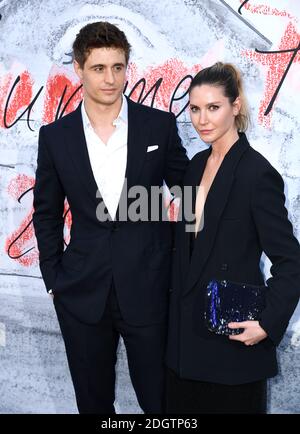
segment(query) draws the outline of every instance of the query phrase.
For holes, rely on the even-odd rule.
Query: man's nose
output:
[[[114,76],[112,71],[111,69],[107,69],[105,72],[105,76],[104,78],[106,83],[111,84],[113,84],[114,80]]]

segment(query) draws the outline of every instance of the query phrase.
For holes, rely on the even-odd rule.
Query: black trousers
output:
[[[80,322],[69,313],[61,304],[58,298],[54,297],[54,303],[66,350],[67,357],[76,397],[79,413],[104,414],[115,414],[114,402],[115,398],[115,366],[117,358],[117,349],[120,335],[122,336],[126,349],[130,376],[140,406],[145,413],[161,413],[163,409],[165,378],[165,368],[163,362],[166,338],[166,323],[138,327],[126,323],[122,317],[114,287],[112,287],[107,302],[105,310],[100,322],[95,325],[88,325]]]
[[[172,370],[168,369],[167,374],[166,405],[167,414],[185,414],[189,413],[198,414],[266,414],[267,392],[267,384],[266,380],[239,385],[227,385],[198,381],[182,379],[177,376]]]

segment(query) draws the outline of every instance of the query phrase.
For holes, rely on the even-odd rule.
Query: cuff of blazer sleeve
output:
[[[277,330],[275,331],[271,324],[270,325],[266,318],[263,318],[259,320],[259,324],[266,333],[271,340],[275,346],[278,346],[280,343],[284,335],[285,331]]]

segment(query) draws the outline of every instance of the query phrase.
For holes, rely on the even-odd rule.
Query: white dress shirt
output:
[[[122,95],[122,105],[119,114],[112,124],[116,127],[106,145],[98,136],[92,126],[84,106],[84,102],[82,103],[81,108],[84,132],[86,140],[89,157],[94,177],[99,190],[110,215],[114,221],[118,206],[125,178],[127,158],[128,112],[128,104],[124,95]]]

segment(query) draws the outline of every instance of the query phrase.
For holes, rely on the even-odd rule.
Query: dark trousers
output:
[[[166,337],[166,323],[138,327],[126,323],[122,317],[114,287],[112,287],[107,302],[105,310],[100,322],[95,325],[88,325],[80,322],[69,313],[61,304],[58,299],[53,299],[66,350],[67,357],[76,397],[79,413],[106,414],[115,413],[114,403],[115,397],[115,366],[117,358],[117,349],[120,335],[122,336],[126,349],[130,376],[140,406],[145,413],[161,413],[163,408],[165,377],[165,368],[163,362]]]
[[[167,374],[166,403],[166,407],[167,413],[174,414],[178,413],[183,414],[191,413],[196,414],[266,414],[267,390],[267,383],[265,380],[239,385],[227,385],[198,381],[183,379],[179,378],[173,371],[168,369]]]

